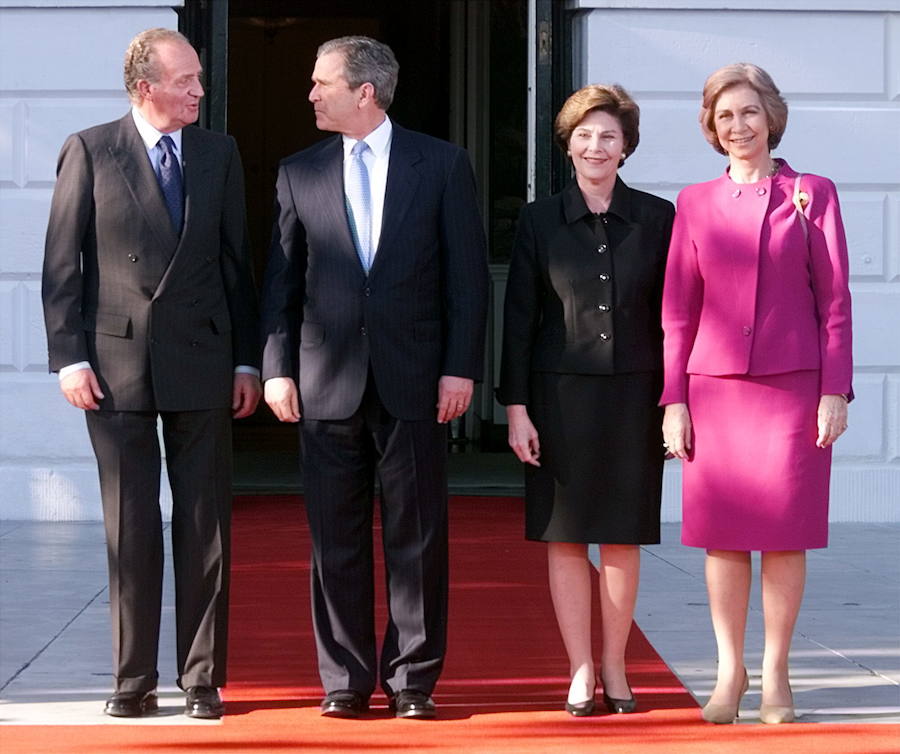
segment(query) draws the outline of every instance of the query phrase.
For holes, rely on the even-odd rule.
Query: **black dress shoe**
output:
[[[226,710],[216,688],[204,686],[194,686],[188,688],[186,692],[185,715],[189,717],[201,719],[220,719]]]
[[[104,712],[108,715],[116,717],[140,717],[147,714],[152,714],[158,712],[158,705],[156,689],[145,692],[118,692],[106,700]]]
[[[356,718],[368,709],[368,703],[365,697],[358,691],[351,689],[344,689],[328,693],[320,705],[321,714],[325,716],[343,718]]]
[[[422,719],[432,719],[436,717],[436,705],[428,694],[414,689],[405,689],[394,695],[390,700],[390,708],[397,718]]]
[[[609,712],[615,714],[628,714],[636,711],[636,700],[632,691],[630,699],[618,699],[610,697],[604,690],[603,697],[603,702]]]

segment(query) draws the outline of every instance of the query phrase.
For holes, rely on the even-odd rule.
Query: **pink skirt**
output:
[[[683,512],[682,541],[685,545],[720,550],[800,550],[827,547],[831,448],[821,449],[815,445],[817,434],[817,410],[819,399],[819,371],[798,371],[779,375],[718,377],[689,375],[688,401],[694,432],[692,456],[683,465]]]

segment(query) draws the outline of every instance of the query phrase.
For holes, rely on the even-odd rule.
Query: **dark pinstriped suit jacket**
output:
[[[181,237],[175,234],[155,175],[130,112],[121,119],[71,135],[61,151],[46,240],[43,276],[43,300],[52,372],[75,362],[90,361],[106,397],[100,403],[101,410],[130,411],[190,411],[230,407],[234,366],[259,364],[256,298],[252,282],[245,219],[242,166],[233,138],[194,127],[183,128],[185,216]]]
[[[482,372],[488,281],[483,227],[477,208],[473,175],[466,153],[457,146],[393,125],[382,229],[375,259],[367,277],[357,255],[344,206],[342,138],[338,134],[282,161],[276,185],[276,218],[263,295],[263,380],[281,376],[298,377],[302,416],[311,420],[340,420],[350,417],[361,402],[370,364],[380,399],[391,416],[408,421],[434,418],[439,376],[448,375],[479,379]]]

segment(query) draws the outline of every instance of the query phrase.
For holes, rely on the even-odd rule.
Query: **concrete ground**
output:
[[[0,521],[0,724],[123,724],[102,714],[103,701],[112,689],[107,583],[103,526],[98,523],[53,523]],[[797,709],[803,722],[900,722],[900,524],[838,524],[832,524],[830,547],[809,552],[807,590],[792,646],[792,681]],[[703,551],[679,545],[680,524],[663,524],[663,543],[643,549],[641,592],[635,618],[646,636],[698,702],[703,704],[715,685],[715,648],[703,575]],[[183,695],[174,685],[174,604],[170,570],[166,577],[159,665],[161,714],[140,720],[142,724],[208,725],[216,722],[190,720],[182,715]],[[742,705],[741,722],[755,722],[759,705],[762,635],[757,556],[745,654],[752,683]],[[516,494],[520,480],[519,471],[511,478],[508,463],[482,464],[483,480],[459,479],[451,457],[451,491],[457,494]],[[291,481],[269,491],[296,491]]]

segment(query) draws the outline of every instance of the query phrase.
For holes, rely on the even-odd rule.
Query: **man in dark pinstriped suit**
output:
[[[318,128],[339,133],[281,162],[276,187],[276,218],[263,293],[263,373],[266,400],[280,421],[299,422],[307,509],[313,542],[312,596],[320,674],[326,695],[321,708],[324,715],[353,717],[365,710],[378,679],[398,717],[433,717],[436,709],[430,696],[442,668],[445,651],[448,583],[447,558],[446,422],[465,413],[482,370],[487,293],[485,242],[475,196],[474,179],[466,153],[454,145],[393,125],[385,113],[392,99],[398,67],[389,47],[365,37],[344,37],[320,46],[310,94]],[[378,664],[375,642],[372,549],[372,504],[375,474],[381,483],[381,516],[388,585],[389,619]],[[352,209],[358,178],[353,172],[360,146],[367,191],[365,215]],[[371,236],[367,253],[361,238]]]
[[[260,397],[258,321],[246,231],[242,166],[233,138],[192,127],[203,92],[199,58],[185,37],[169,29],[151,29],[137,35],[126,52],[125,83],[134,107],[121,119],[71,135],[62,148],[46,238],[42,291],[51,371],[59,372],[61,390],[69,402],[84,411],[98,465],[109,561],[115,685],[104,712],[115,717],[136,717],[157,711],[157,664],[163,573],[163,547],[159,495],[161,462],[156,420],[161,417],[173,506],[171,532],[175,568],[178,682],[187,694],[185,712],[190,717],[219,718],[225,711],[217,690],[226,680],[231,490],[231,420],[252,414]],[[165,159],[169,177],[177,166],[178,184],[164,193],[160,167]]]

